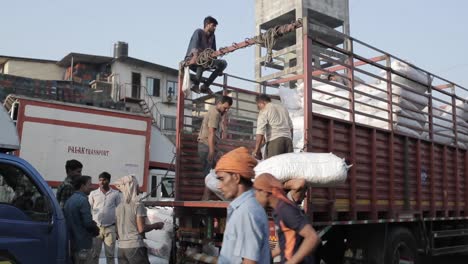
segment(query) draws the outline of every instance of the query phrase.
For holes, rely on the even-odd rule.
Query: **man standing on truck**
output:
[[[62,208],[64,208],[66,202],[69,198],[74,192],[73,184],[72,183],[74,179],[81,176],[82,174],[82,170],[83,166],[82,163],[77,160],[73,159],[72,160],[68,160],[65,165],[66,172],[67,176],[63,182],[60,185],[57,190],[57,192],[56,196],[59,203]]]
[[[102,243],[104,242],[105,253],[107,260],[107,264],[114,264],[114,254],[116,238],[116,232],[115,223],[116,219],[115,211],[120,202],[120,193],[116,190],[112,189],[110,186],[111,175],[107,172],[102,172],[99,176],[99,188],[91,192],[88,199],[92,210],[93,219],[97,224],[100,230],[99,235],[93,239],[93,263],[99,263],[99,257],[102,247]]]
[[[207,49],[211,49],[216,52],[216,41],[215,32],[218,22],[215,18],[209,16],[204,19],[204,28],[195,30],[191,38],[186,54],[185,61],[190,61],[194,55],[196,58],[199,54]],[[218,59],[213,59],[209,66],[197,65],[190,65],[190,69],[196,72],[196,76],[192,86],[191,90],[197,93],[204,93],[211,94],[213,93],[209,87],[214,81],[218,76],[222,75],[223,71],[227,66],[227,61]],[[199,87],[203,72],[208,69],[214,69],[214,70],[209,77],[205,83],[200,87]]]
[[[256,97],[257,108],[260,110],[257,121],[256,140],[255,148],[253,154],[260,161],[262,158],[261,148],[264,141],[266,142],[265,155],[266,159],[273,156],[285,153],[293,152],[292,136],[293,132],[293,125],[287,109],[282,105],[272,103],[270,97],[265,94],[261,94]]]
[[[266,141],[265,152],[265,159],[281,154],[293,152],[293,145],[292,141],[293,129],[293,125],[287,109],[282,104],[275,104],[271,102],[271,98],[265,94],[259,94],[256,99],[257,106],[260,111],[257,121],[256,144],[253,154],[259,161],[263,158],[261,150],[262,144]],[[284,188],[289,190],[287,197],[299,205],[304,198],[306,189],[306,182],[302,179],[293,179],[284,183]]]
[[[310,264],[314,263],[314,258],[311,254],[318,245],[320,240],[317,234],[307,218],[295,204],[287,198],[284,192],[282,183],[270,174],[265,173],[256,177],[253,185],[255,190],[255,195],[258,202],[265,208],[269,207],[273,209],[273,216],[278,237],[278,243],[276,247],[272,252],[272,257],[281,256],[281,263],[293,263]]]
[[[93,237],[99,234],[99,229],[94,221],[92,220],[91,209],[87,196],[90,192],[91,188],[91,176],[79,176],[73,180],[73,186],[75,191],[67,201],[64,208],[64,213],[68,230],[70,235],[71,247],[72,256],[75,264],[82,264],[91,263],[92,255]]]
[[[216,163],[216,154],[217,156],[216,144],[220,137],[220,131],[221,133],[220,125],[222,117],[230,108],[233,102],[232,98],[228,96],[223,96],[216,99],[215,105],[210,107],[208,111],[204,116],[198,137],[198,154],[202,163],[203,169],[203,175],[206,176],[214,166]],[[206,186],[201,200],[208,200],[210,192]]]
[[[216,166],[215,170],[220,183],[218,188],[223,192],[223,196],[227,199],[233,199],[227,209],[227,221],[221,251],[218,260],[218,264],[257,263],[262,263],[269,264],[271,259],[270,255],[269,240],[269,227],[267,215],[261,206],[256,200],[252,186],[252,180],[254,176],[254,168],[257,162],[250,154],[248,149],[244,147],[240,147],[229,152],[220,158]]]

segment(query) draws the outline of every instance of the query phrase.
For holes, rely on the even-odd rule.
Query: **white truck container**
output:
[[[66,161],[72,159],[78,160],[84,165],[82,174],[91,176],[93,183],[97,183],[99,174],[105,170],[112,175],[112,181],[129,174],[133,174],[137,177],[143,191],[147,191],[149,174],[151,130],[151,118],[140,114],[130,113],[88,106],[17,96],[12,108],[11,115],[16,122],[20,141],[20,150],[15,153],[19,156],[29,161],[43,176],[51,187],[57,187],[64,179],[66,175],[64,166]]]

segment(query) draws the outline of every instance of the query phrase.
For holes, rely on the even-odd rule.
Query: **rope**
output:
[[[266,61],[268,62],[272,62],[272,58],[273,48],[276,43],[277,38],[281,36],[280,31],[281,26],[276,26],[276,27],[268,29],[266,32],[257,36],[252,38],[254,40],[256,44],[260,45],[264,45],[267,50],[267,57]]]
[[[254,40],[256,44],[260,45],[264,45],[267,50],[267,55],[266,62],[272,62],[273,57],[272,59],[273,48],[276,43],[277,39],[285,34],[286,30],[291,26],[291,24],[287,24],[287,25],[276,26],[267,30],[267,31],[260,35],[252,38],[252,40]],[[298,26],[302,26],[302,19],[298,19],[296,22]]]
[[[197,65],[201,66],[205,68],[212,68],[213,64],[213,61],[212,54],[216,51],[210,48],[207,48],[199,54],[196,61]]]
[[[291,31],[291,27],[296,28],[302,26],[302,19],[298,19],[294,24],[290,24],[278,26],[269,29],[265,32],[257,36],[251,38],[247,38],[246,41],[254,41],[258,45],[264,45],[267,50],[267,57],[266,61],[270,63],[272,59],[273,48],[276,43],[277,39],[282,36],[286,33]],[[208,48],[201,52],[197,57],[196,64],[205,68],[211,68],[213,65],[213,54],[215,50]],[[222,56],[233,51],[234,50],[228,51],[226,46],[219,49],[223,54],[219,56]],[[232,47],[238,50],[238,44],[233,42]],[[246,48],[247,46],[242,47]]]

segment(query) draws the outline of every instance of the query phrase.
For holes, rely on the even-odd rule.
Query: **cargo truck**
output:
[[[326,263],[427,263],[432,256],[464,252],[468,251],[468,158],[464,111],[467,89],[379,49],[346,35],[333,31],[333,36],[341,39],[342,45],[330,44],[319,35],[312,35],[305,28],[298,44],[302,47],[301,61],[302,69],[299,73],[278,75],[270,81],[255,82],[225,74],[217,93],[233,96],[234,104],[223,120],[224,128],[218,147],[223,153],[239,146],[254,147],[257,111],[254,98],[259,92],[271,94],[280,103],[277,96],[278,85],[286,85],[300,95],[302,122],[295,122],[304,128],[296,135],[304,139],[300,151],[335,153],[352,165],[345,184],[328,188],[309,188],[303,208],[322,239],[322,244],[315,255]],[[209,241],[220,248],[225,224],[227,203],[211,197],[214,201],[200,201],[205,183],[197,151],[197,135],[203,115],[214,100],[212,96],[186,97],[181,85],[178,90],[177,137],[176,146],[177,154],[175,202],[148,202],[148,205],[174,206],[179,225],[177,247],[173,251],[174,260],[189,259],[214,263],[214,259],[192,249],[201,248]],[[234,87],[229,81],[244,82],[244,88]],[[406,65],[406,72],[393,65]],[[322,76],[340,77],[340,82]],[[271,240],[275,244],[275,233],[272,227]],[[180,74],[179,84],[184,83]],[[183,114],[191,110],[192,115]]]
[[[0,263],[69,263],[67,232],[64,216],[55,196],[40,173],[24,159],[10,154],[20,148],[19,140],[15,125],[3,107],[0,107],[0,226]]]

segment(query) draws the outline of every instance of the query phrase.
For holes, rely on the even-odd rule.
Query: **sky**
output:
[[[239,42],[254,35],[255,21],[255,0],[239,0],[235,1],[215,0],[199,0],[195,1],[181,0],[162,1],[158,0],[147,1],[141,0],[126,1],[120,0],[82,0],[78,1],[58,0],[17,0],[2,2],[0,10],[2,25],[0,29],[0,55],[59,60],[70,52],[74,52],[108,56],[112,56],[113,44],[118,41],[129,42],[129,56],[167,66],[177,68],[178,63],[184,56],[190,36],[196,28],[202,27],[203,18],[208,15],[214,16],[219,23],[216,33],[218,47],[227,46],[234,42]],[[468,1],[454,0],[441,1],[437,0],[350,0],[350,20],[351,36],[414,64],[428,71],[468,88],[468,26],[467,19]],[[254,48],[246,48],[225,56],[229,64],[227,71],[232,74],[252,79],[254,75]]]

